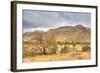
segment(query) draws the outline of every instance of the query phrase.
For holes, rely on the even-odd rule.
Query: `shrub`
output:
[[[55,54],[56,52],[56,48],[52,47],[54,48],[47,48],[46,51],[47,55],[50,54]]]
[[[84,46],[82,49],[83,52],[90,51],[91,48],[88,46]]]
[[[23,48],[23,57],[30,56],[32,56],[32,53],[31,48],[25,47],[27,48]]]
[[[30,50],[32,51],[32,56],[41,55],[43,55],[43,53],[42,49],[38,48],[39,49],[34,49]]]
[[[62,48],[61,53],[68,53],[70,51],[67,46],[64,46],[64,48]]]

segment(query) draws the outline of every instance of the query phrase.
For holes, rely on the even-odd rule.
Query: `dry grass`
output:
[[[49,55],[45,55],[33,56],[35,57],[28,56],[23,58],[23,62],[27,63],[32,62],[40,62],[53,61],[66,60],[79,60],[90,59],[91,57],[90,52],[75,52],[73,53],[67,53],[59,54]]]

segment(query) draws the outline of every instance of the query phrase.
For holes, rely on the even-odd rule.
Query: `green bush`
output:
[[[26,56],[31,56],[42,55],[43,53],[42,49],[37,48],[39,49],[29,48],[24,48],[23,50],[23,54],[24,58]]]
[[[32,49],[32,56],[41,55],[43,55],[43,53],[42,49],[38,49],[40,48],[36,49]]]
[[[62,48],[61,53],[68,53],[70,51],[67,46],[64,46],[64,48]]]
[[[49,54],[55,54],[56,52],[56,48],[47,48],[46,51],[47,56]]]
[[[24,48],[23,51],[23,57],[28,56],[32,56],[32,51],[28,48]]]

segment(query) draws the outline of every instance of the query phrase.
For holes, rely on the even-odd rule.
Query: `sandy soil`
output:
[[[90,59],[91,57],[90,52],[76,52],[72,53],[66,53],[68,54],[65,53],[61,54],[47,55],[41,55],[32,57],[28,56],[23,58],[23,62],[27,63],[32,62],[40,62],[53,61],[67,60],[79,60]]]

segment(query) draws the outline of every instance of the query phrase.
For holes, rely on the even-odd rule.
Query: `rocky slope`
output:
[[[56,38],[56,41],[63,41],[61,42],[66,41],[73,41],[86,42],[90,42],[91,38],[91,29],[83,26],[81,25],[77,25],[75,26],[66,26],[53,29],[51,29],[46,32],[38,30],[32,32],[28,32],[24,33],[23,37],[23,41],[32,41],[36,42],[36,40],[43,36],[45,36],[47,38],[52,35],[54,35],[52,36]]]

